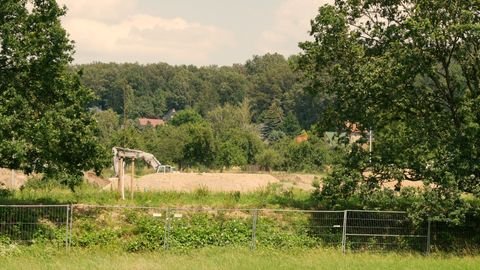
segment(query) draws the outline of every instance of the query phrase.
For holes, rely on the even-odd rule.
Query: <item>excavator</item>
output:
[[[162,172],[166,173],[167,172],[174,172],[174,167],[167,165],[163,165],[156,159],[154,155],[149,153],[134,149],[125,148],[119,147],[112,147],[113,156],[113,160],[115,176],[119,178],[119,167],[121,159],[127,159],[142,160],[150,166],[155,169],[156,173]]]

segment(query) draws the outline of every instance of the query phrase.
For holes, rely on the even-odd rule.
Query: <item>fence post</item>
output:
[[[65,247],[68,251],[69,245],[69,236],[70,220],[69,221],[70,215],[70,205],[67,205],[66,208],[66,221],[65,226],[66,224],[65,241]]]
[[[75,204],[73,204],[71,205],[70,214],[70,222],[69,227],[70,225],[69,234],[69,240],[68,243],[70,248],[72,243],[73,227],[73,220]]]
[[[342,240],[342,253],[345,254],[346,252],[346,232],[347,226],[348,210],[345,210],[344,213],[343,223]]]
[[[429,255],[430,254],[431,238],[431,222],[430,218],[428,218],[427,225],[427,242],[426,251],[426,255]]]
[[[165,218],[165,224],[164,229],[165,227],[164,234],[164,249],[167,250],[168,248],[168,241],[170,229],[170,213],[169,208],[166,209]]]
[[[256,249],[256,228],[258,215],[258,211],[259,210],[255,209],[252,214],[252,237],[251,248],[252,250]]]

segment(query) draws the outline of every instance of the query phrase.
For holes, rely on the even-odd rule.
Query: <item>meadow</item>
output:
[[[388,269],[392,270],[409,269],[461,270],[480,269],[480,257],[460,257],[437,254],[428,257],[416,254],[378,253],[380,254],[356,253],[343,255],[340,251],[327,249],[291,249],[283,250],[261,249],[252,251],[247,248],[206,248],[180,252],[164,252],[126,253],[121,251],[98,249],[73,249],[69,251],[54,249],[43,249],[36,247],[34,248],[23,248],[8,256],[2,256],[2,263],[0,269],[119,269],[140,269],[144,270],[149,269],[255,269],[342,269]]]

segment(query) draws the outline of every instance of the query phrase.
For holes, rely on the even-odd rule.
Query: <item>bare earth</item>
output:
[[[0,168],[0,187],[11,189],[16,189],[23,185],[26,181],[28,177],[24,174],[18,171],[14,171],[12,176],[12,171],[13,170]]]
[[[312,183],[316,175],[308,174],[274,173],[271,174],[263,173],[171,173],[158,173],[154,174],[149,174],[139,178],[135,178],[133,186],[138,191],[169,191],[190,192],[202,188],[206,189],[213,192],[230,192],[234,191],[247,192],[255,191],[266,187],[270,184],[276,183],[280,185],[284,188],[296,188],[308,191],[313,190]],[[12,188],[17,189],[26,183],[27,176],[17,170],[13,178],[11,170],[0,168],[0,188]],[[116,190],[118,186],[117,178],[105,179],[96,176],[91,172],[86,172],[84,175],[87,182],[106,190]],[[402,181],[402,187],[408,187],[423,188],[423,183],[419,181],[405,181]],[[383,183],[383,188],[393,189],[396,181]],[[126,188],[130,189],[131,177],[127,175],[125,181]]]
[[[307,191],[311,191],[315,188],[311,185],[316,176],[321,181],[322,175],[277,172],[272,174],[222,173],[169,173],[165,174],[159,173],[153,174],[149,174],[139,178],[135,178],[133,186],[138,191],[172,191],[189,192],[194,191],[200,188],[204,188],[213,192],[230,192],[234,191],[247,192],[255,191],[268,186],[268,184],[276,183],[285,188],[294,188]],[[422,188],[424,184],[420,181],[412,181],[404,180],[401,187],[407,187]],[[118,179],[112,178],[110,184],[104,186],[104,189],[111,190],[116,190],[118,186]],[[389,189],[393,189],[397,181],[391,181],[383,183],[383,187]],[[131,176],[127,175],[125,181],[125,187],[130,190]],[[98,181],[93,181],[89,178],[89,182],[94,182],[100,184]]]
[[[134,186],[137,190],[146,191],[160,190],[163,191],[178,191],[189,192],[200,188],[204,188],[214,192],[227,192],[236,191],[245,192],[254,191],[264,187],[271,183],[279,183],[278,179],[268,174],[225,173],[168,173],[166,174],[159,173],[155,174],[149,174],[137,179],[135,179]],[[126,176],[126,187],[130,188],[130,177]]]

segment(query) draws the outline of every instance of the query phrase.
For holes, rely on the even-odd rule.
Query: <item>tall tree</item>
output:
[[[252,83],[249,93],[249,97],[251,102],[252,117],[255,123],[261,119],[262,114],[267,110],[274,100],[282,101],[280,102],[283,103],[287,91],[291,90],[296,81],[297,77],[289,63],[282,55],[276,54],[267,54],[263,56],[254,56],[253,59],[246,62],[245,67],[249,79]]]
[[[266,139],[270,139],[270,136],[275,133],[280,131],[282,127],[282,125],[284,118],[284,113],[280,105],[280,101],[278,100],[274,100],[268,108],[263,114],[261,118],[262,118],[263,125],[261,130],[262,134],[262,136]]]
[[[354,123],[366,135],[368,129],[373,129],[375,136],[374,149],[371,155],[361,147],[351,152],[349,164],[362,171],[369,170],[377,177],[368,177],[365,181],[381,181],[385,179],[411,179],[434,183],[445,199],[457,200],[461,191],[480,193],[480,155],[477,150],[480,146],[480,84],[480,1],[476,0],[401,0],[397,1],[377,0],[343,1],[337,0],[334,5],[320,8],[318,16],[313,20],[311,34],[315,40],[301,43],[303,53],[299,62],[311,90],[327,94],[331,96],[329,114],[337,129],[344,129],[346,122]]]
[[[92,168],[101,169],[100,158],[102,151],[96,141],[97,128],[91,113],[87,109],[87,105],[93,98],[92,92],[80,85],[79,74],[72,73],[67,67],[72,60],[73,46],[61,24],[60,17],[65,15],[66,8],[59,7],[55,0],[4,0],[0,6],[0,135],[0,166],[15,169],[21,169],[28,173],[35,172],[43,172],[49,175],[62,175],[61,181],[65,181],[72,186],[79,180],[83,170]],[[66,177],[71,174],[76,177]]]

